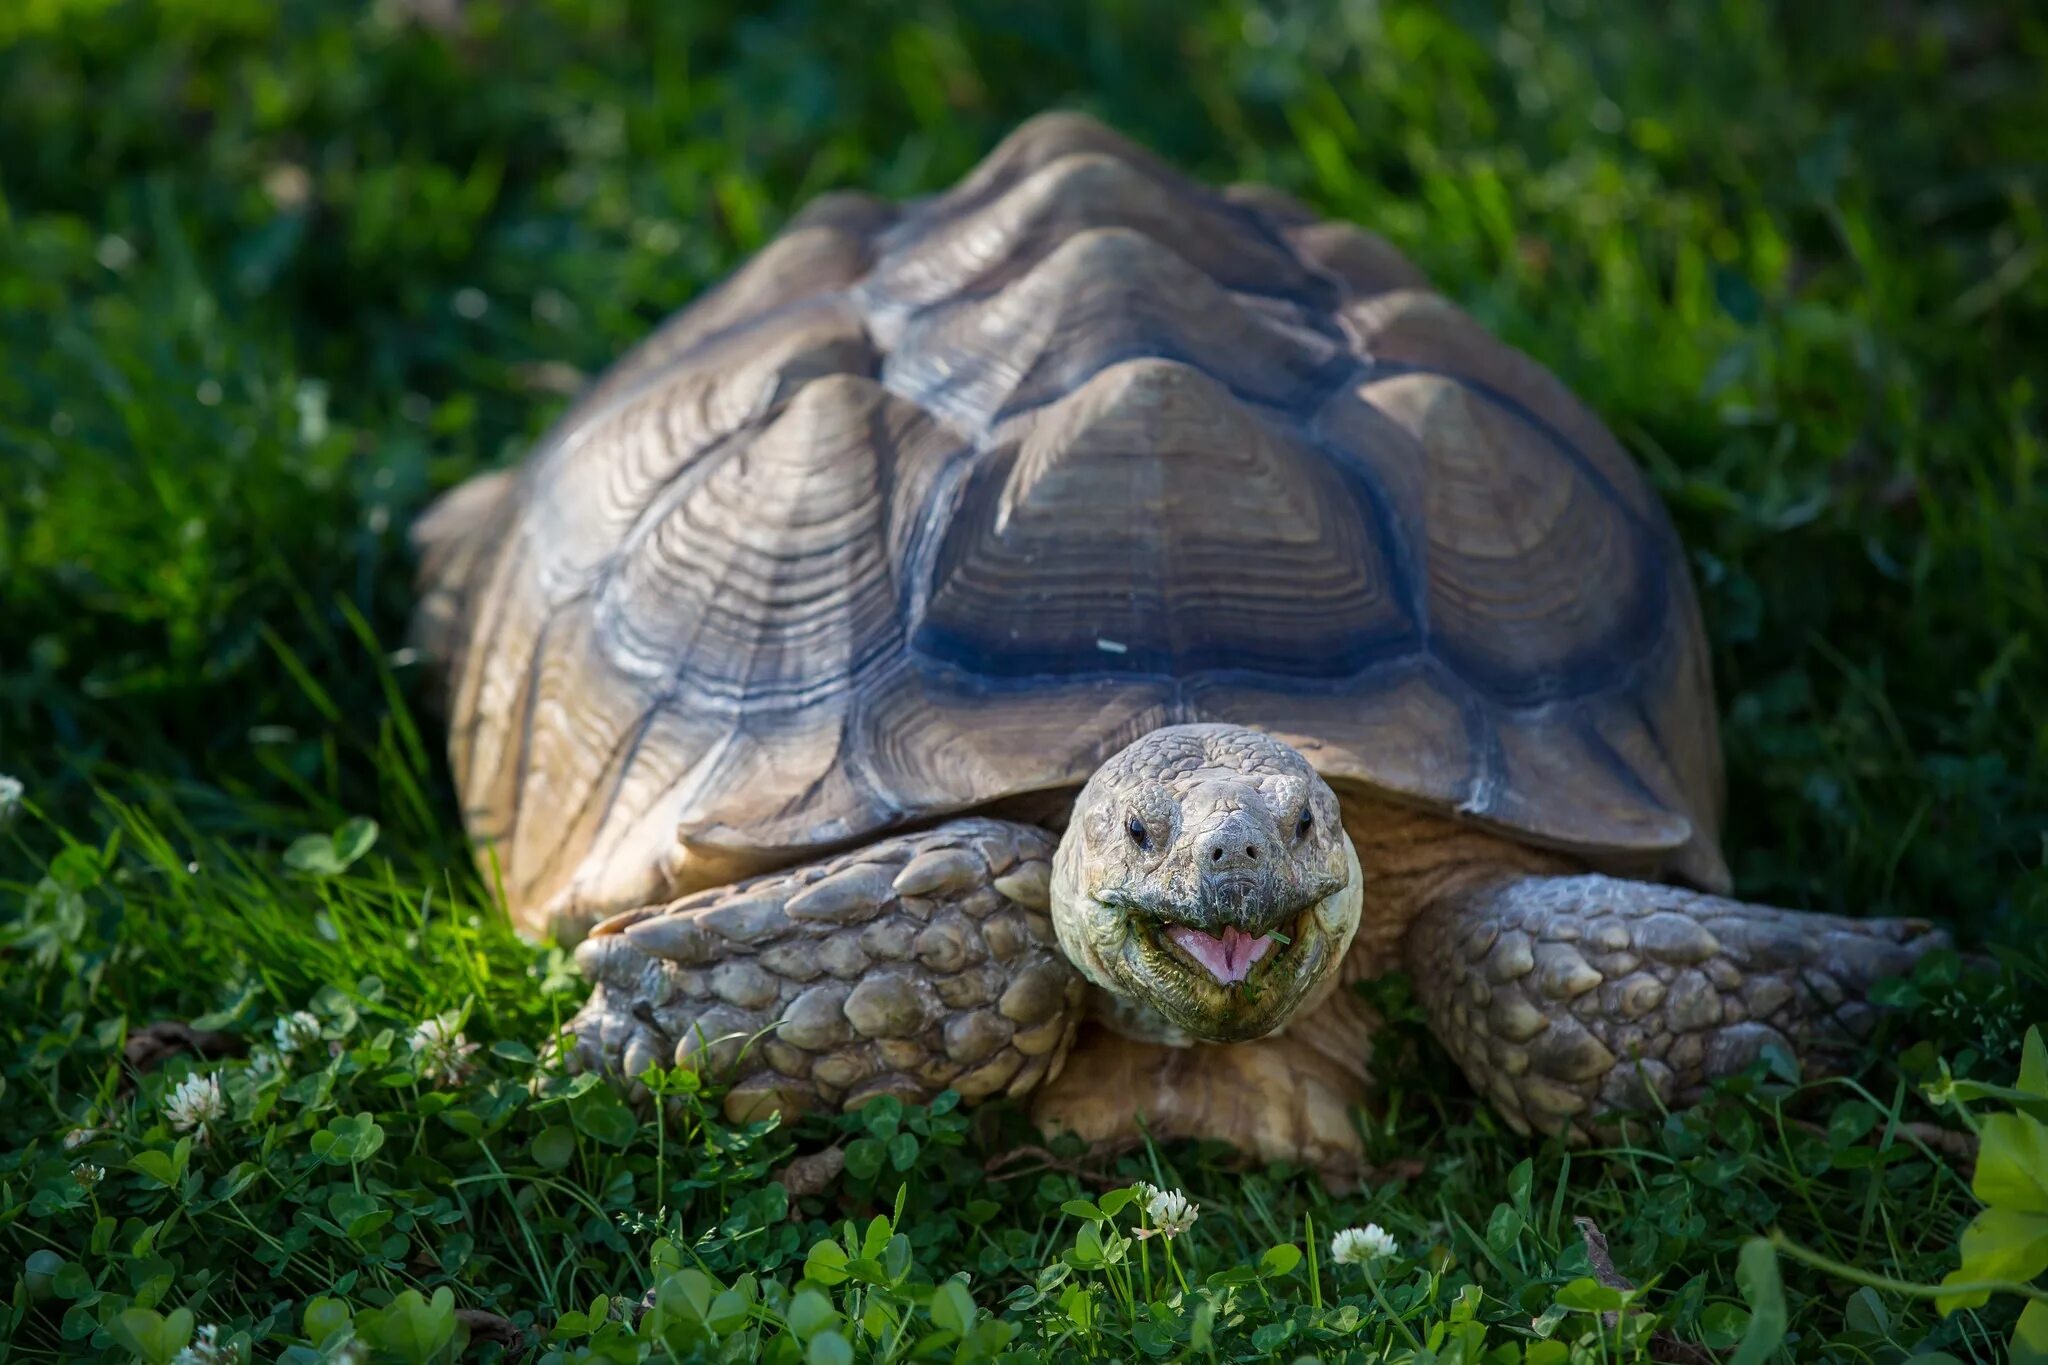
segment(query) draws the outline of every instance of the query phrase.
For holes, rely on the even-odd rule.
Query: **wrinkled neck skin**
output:
[[[1357,854],[1344,828],[1336,796],[1297,752],[1266,735],[1232,726],[1180,726],[1154,731],[1103,765],[1084,788],[1055,857],[1050,891],[1054,927],[1069,961],[1113,998],[1110,1015],[1159,1040],[1243,1041],[1271,1034],[1330,994],[1360,919],[1364,890]]]

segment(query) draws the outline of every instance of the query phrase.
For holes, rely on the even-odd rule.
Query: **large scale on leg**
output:
[[[1485,334],[1382,241],[1253,186],[1210,191],[1086,119],[1052,115],[1022,127],[954,190],[902,207],[844,194],[814,204],[750,264],[623,359],[520,466],[454,491],[423,523],[423,638],[449,672],[454,776],[522,928],[588,937],[578,956],[598,988],[574,1026],[577,1058],[631,1080],[652,1061],[733,1064],[735,1111],[856,1103],[875,1093],[1038,1094],[1041,1117],[1105,1136],[1138,1120],[1327,1161],[1356,1143],[1340,1116],[1364,1093],[1372,1020],[1348,985],[1405,964],[1454,1056],[1517,1125],[1582,1126],[1605,1104],[1680,1099],[1773,1041],[1821,1055],[1868,1020],[1854,997],[1929,941],[1921,926],[1807,922],[1723,900],[1718,739],[1698,611],[1681,552],[1658,501],[1614,438],[1541,367]],[[1676,921],[1706,935],[1674,949]]]

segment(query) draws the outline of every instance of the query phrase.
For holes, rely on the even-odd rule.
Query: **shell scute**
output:
[[[1537,841],[1721,886],[1718,741],[1698,607],[1667,517],[1620,443],[1555,378],[1436,294],[1389,243],[1260,187],[1202,188],[1098,123],[1059,114],[1027,123],[953,190],[901,208],[856,195],[821,200],[750,263],[617,364],[529,458],[422,524],[432,633],[451,669],[451,755],[473,833],[492,840],[520,921],[577,927],[603,914],[790,863],[904,823],[1079,783],[1108,755],[1159,724],[1212,720],[1257,726],[1303,749],[1332,781],[1432,805]]]

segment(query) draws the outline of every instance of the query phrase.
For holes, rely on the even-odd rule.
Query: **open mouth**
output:
[[[1222,985],[1233,985],[1247,979],[1252,967],[1274,947],[1272,934],[1251,936],[1233,926],[1226,926],[1219,937],[1185,925],[1171,925],[1166,927],[1166,936],[1170,942],[1207,971]]]
[[[1153,928],[1154,938],[1187,966],[1208,977],[1216,986],[1226,988],[1246,983],[1260,964],[1281,960],[1304,937],[1308,912],[1304,911],[1285,926],[1256,935],[1230,925],[1213,934],[1191,925],[1169,921],[1157,922]]]

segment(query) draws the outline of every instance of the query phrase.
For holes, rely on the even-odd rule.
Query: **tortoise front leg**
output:
[[[853,1105],[885,1093],[920,1103],[951,1087],[970,1100],[998,1093],[1020,1096],[1057,1071],[1073,1039],[1087,988],[1060,953],[1046,913],[1051,838],[1037,827],[967,818],[797,868],[610,918],[577,948],[577,962],[596,989],[568,1028],[572,1067],[603,1070],[644,1098],[638,1079],[650,1065],[692,1065],[733,1082],[724,1106],[731,1120]]]
[[[1919,955],[1947,940],[1924,921],[1795,913],[1655,884],[1588,875],[1512,879],[1424,909],[1408,932],[1406,960],[1436,1033],[1472,1081],[1518,1130],[1586,1132],[1599,1112],[1692,1103],[1714,1079],[1741,1071],[1773,1043],[1817,1071],[1839,1067],[1874,1023],[1875,1009],[1863,997],[1876,979],[1906,973]]]

